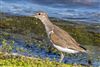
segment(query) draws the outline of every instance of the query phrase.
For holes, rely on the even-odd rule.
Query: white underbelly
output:
[[[55,48],[56,48],[60,51],[70,53],[78,53],[79,51],[74,50],[66,48],[61,47],[54,44],[53,44]]]

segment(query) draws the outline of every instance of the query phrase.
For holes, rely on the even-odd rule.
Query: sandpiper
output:
[[[50,41],[56,49],[58,49],[61,53],[61,57],[59,61],[59,62],[63,62],[62,61],[64,57],[64,56],[63,52],[70,53],[76,53],[83,52],[87,52],[85,48],[83,48],[80,44],[76,42],[74,38],[73,38],[68,34],[69,33],[65,31],[52,23],[49,19],[47,13],[43,12],[38,12],[33,16],[36,18],[40,19],[43,24],[44,24],[48,37]]]

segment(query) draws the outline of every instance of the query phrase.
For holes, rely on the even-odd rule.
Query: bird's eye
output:
[[[41,15],[39,12],[38,15]]]

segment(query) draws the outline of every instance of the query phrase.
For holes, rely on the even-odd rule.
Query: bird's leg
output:
[[[61,57],[59,61],[61,63],[64,57],[64,55],[61,51],[61,56],[59,57]]]

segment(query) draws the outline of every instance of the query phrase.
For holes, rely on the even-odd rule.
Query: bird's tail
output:
[[[88,53],[88,50],[82,46],[80,45],[78,45],[82,48],[81,52]]]
[[[87,50],[85,52],[87,55],[87,59],[88,65],[89,67],[93,65],[92,62],[91,51]]]
[[[84,50],[80,51],[83,52],[87,54],[88,61],[88,65],[91,66],[92,64],[91,53],[91,51],[87,50],[87,49],[80,45],[80,47]]]

